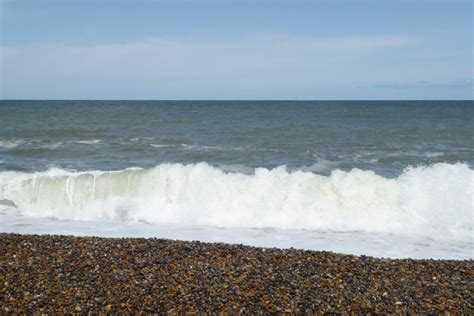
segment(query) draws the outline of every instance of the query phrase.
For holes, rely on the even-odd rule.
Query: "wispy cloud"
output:
[[[346,51],[351,52],[366,51],[364,52],[372,51],[377,49],[404,46],[418,43],[421,39],[417,37],[405,35],[392,35],[392,34],[373,36],[325,37],[302,37],[289,34],[254,33],[253,33],[246,36],[247,39],[254,40],[262,43],[271,44],[277,44],[280,46],[294,46],[299,47],[303,45],[308,49],[314,50],[339,51]]]
[[[240,73],[248,71],[259,71],[273,64],[279,68],[286,65],[292,66],[302,62],[301,57],[314,64],[345,57],[349,58],[355,54],[367,54],[376,53],[378,49],[406,46],[414,43],[417,39],[406,36],[348,37],[319,38],[309,37],[300,37],[289,35],[256,33],[243,36],[231,40],[215,42],[207,40],[170,40],[158,38],[148,38],[138,41],[124,43],[87,45],[55,44],[9,47],[2,47],[3,56],[2,61],[5,75],[11,76],[21,70],[21,73],[32,73],[46,71],[58,74],[77,73],[96,75],[106,71],[116,74],[148,74],[163,73],[192,75],[197,72],[202,73],[213,72]]]
[[[279,89],[283,87],[301,89],[337,82],[339,84],[352,83],[343,76],[346,69],[340,65],[351,64],[351,60],[376,56],[383,50],[404,49],[416,44],[421,40],[411,36],[397,35],[346,37],[304,37],[287,34],[254,33],[217,41],[204,38],[182,39],[147,38],[141,40],[123,43],[108,43],[92,45],[72,44],[50,44],[1,47],[1,64],[2,94],[8,96],[28,87],[36,87],[36,90],[59,93],[91,94],[96,95],[115,93],[127,94],[123,88],[133,87],[133,97],[156,94],[160,96],[179,97],[185,90],[190,96],[215,91],[230,91],[236,87],[249,90],[256,89]]]
[[[437,82],[422,80],[413,82],[403,83],[379,84],[373,86],[377,88],[398,89],[423,89],[427,88],[458,89],[472,89],[474,86],[474,79],[463,79],[459,80],[453,80],[449,81]]]

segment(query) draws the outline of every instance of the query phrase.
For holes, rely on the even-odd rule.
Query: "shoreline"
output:
[[[0,233],[0,313],[42,313],[71,312],[81,314],[92,312],[130,313],[145,312],[171,313],[224,312],[235,314],[335,312],[387,313],[440,312],[457,312],[474,313],[473,286],[474,260],[388,259],[341,254],[331,252],[290,249],[264,248],[230,244],[193,241],[175,241],[166,239],[82,237],[51,235],[27,235]]]

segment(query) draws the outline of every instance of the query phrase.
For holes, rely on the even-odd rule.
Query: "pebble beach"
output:
[[[24,235],[1,233],[0,238],[0,314],[17,313],[73,313],[77,314],[100,313],[137,313],[180,314],[184,313],[273,314],[303,314],[323,312],[391,313],[412,313],[455,312],[474,314],[474,260],[396,260],[313,251],[290,249],[262,248],[216,243],[191,242],[156,239],[107,238],[40,235]]]

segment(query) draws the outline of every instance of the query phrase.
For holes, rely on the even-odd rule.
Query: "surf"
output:
[[[90,171],[80,172],[54,168],[41,172],[28,173],[9,171],[0,172],[0,206],[4,211],[13,212],[29,217],[102,222],[141,222],[158,224],[188,226],[205,226],[221,228],[271,228],[296,230],[389,233],[468,242],[472,241],[473,221],[474,172],[467,164],[461,163],[452,164],[444,163],[407,168],[398,178],[386,178],[369,170],[353,169],[349,171],[333,170],[328,177],[304,170],[289,171],[284,165],[273,169],[256,168],[252,174],[226,171],[205,163],[191,164],[162,164],[150,169],[131,168],[117,171]]]

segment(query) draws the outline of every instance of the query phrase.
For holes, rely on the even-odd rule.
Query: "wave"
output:
[[[151,144],[149,145],[156,148],[160,148],[171,147],[174,145],[166,144]]]
[[[92,139],[90,140],[83,140],[75,141],[74,143],[82,144],[87,145],[93,145],[98,144],[102,142],[102,140],[98,139]]]
[[[178,164],[162,164],[147,170],[135,168],[118,171],[101,171],[77,172],[54,168],[45,172],[27,173],[10,171],[0,172],[0,203],[26,216],[54,218],[64,220],[124,221],[187,225],[202,225],[218,227],[240,227],[377,232],[427,236],[435,239],[444,238],[472,242],[474,223],[473,217],[474,171],[466,164],[461,163],[451,164],[443,163],[406,169],[397,179],[386,178],[369,171],[354,169],[348,172],[334,169],[328,177],[301,170],[290,172],[283,166],[270,170],[258,167],[252,174],[225,171],[204,163],[186,165]]]
[[[18,139],[16,140],[0,140],[0,148],[4,148],[9,149],[17,147],[25,143],[26,142],[22,139]]]

